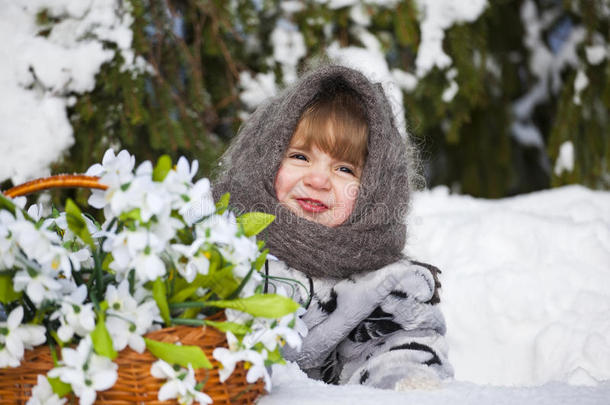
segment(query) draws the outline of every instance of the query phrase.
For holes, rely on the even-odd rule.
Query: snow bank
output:
[[[448,326],[449,357],[456,371],[456,381],[446,382],[441,389],[404,392],[385,391],[358,386],[330,386],[308,379],[292,363],[274,374],[274,392],[260,401],[261,405],[288,404],[445,404],[610,404],[610,226],[610,192],[595,192],[577,185],[494,201],[450,194],[445,187],[416,194],[409,222],[410,237],[406,250],[412,257],[435,264],[442,269],[442,307]]]
[[[456,371],[456,379],[480,383],[510,385],[536,385],[555,380],[569,383],[595,385],[596,380],[610,380],[610,240],[610,193],[590,191],[582,187],[574,186],[496,201],[479,200],[465,196],[450,196],[445,187],[416,195],[410,224],[411,236],[407,250],[413,257],[436,264],[443,270],[442,308],[447,320],[450,357]]]
[[[283,366],[273,365],[273,391],[259,400],[258,405],[401,405],[409,404],[426,405],[534,405],[608,405],[610,396],[610,382],[606,382],[597,387],[572,386],[560,383],[551,383],[538,387],[506,387],[484,386],[468,382],[453,381],[444,383],[441,388],[429,390],[414,390],[403,392],[375,389],[357,385],[336,386],[309,379],[298,368],[293,362]]]

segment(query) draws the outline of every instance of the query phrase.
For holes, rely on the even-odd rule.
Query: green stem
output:
[[[173,324],[185,325],[190,326],[205,326],[206,324],[205,320],[193,319],[175,318],[171,318],[172,325]]]
[[[103,299],[103,292],[104,294],[103,288],[102,269],[102,265],[98,251],[94,253],[95,271],[96,285],[97,299],[99,300]],[[95,307],[99,309],[98,305]]]
[[[183,302],[179,303],[175,303],[169,304],[170,309],[176,309],[195,308],[202,308],[211,306],[209,303],[205,302]]]

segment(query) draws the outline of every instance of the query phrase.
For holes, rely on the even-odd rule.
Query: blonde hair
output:
[[[366,113],[358,97],[346,91],[338,91],[331,95],[319,97],[307,107],[303,113],[295,130],[291,143],[296,147],[308,149],[314,146],[337,159],[351,163],[360,168],[364,166],[367,154],[368,128]]]

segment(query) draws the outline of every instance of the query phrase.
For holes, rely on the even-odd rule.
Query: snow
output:
[[[385,58],[381,45],[376,37],[366,30],[364,27],[357,26],[351,29],[351,33],[358,38],[365,47],[358,47],[354,46],[346,47],[340,47],[336,41],[331,44],[327,49],[327,54],[332,61],[337,64],[355,69],[361,72],[370,80],[375,83],[381,83],[384,92],[390,104],[399,133],[404,137],[406,136],[406,127],[402,92],[400,88],[397,84]]]
[[[607,57],[608,53],[606,49],[606,46],[602,45],[594,45],[585,47],[586,57],[588,62],[592,65],[597,65],[603,62],[603,60]]]
[[[457,2],[454,0],[437,0],[433,1],[425,0],[417,0],[416,2],[421,16],[420,21],[421,41],[415,63],[418,77],[423,77],[435,66],[441,69],[447,68],[451,65],[452,59],[442,50],[442,43],[445,35],[444,31],[455,24],[475,21],[481,14],[484,10],[487,4],[487,0],[476,0]]]
[[[273,72],[265,73],[258,73],[253,77],[251,73],[246,71],[240,72],[240,86],[243,90],[240,94],[240,100],[249,108],[253,110],[261,103],[268,98],[273,96],[278,92],[275,82],[275,76]]]
[[[574,91],[573,102],[578,105],[582,104],[581,103],[580,93],[588,86],[589,82],[588,78],[583,70],[578,70],[574,83]]]
[[[449,85],[443,92],[441,97],[443,101],[447,103],[452,101],[459,89],[459,87],[455,79],[458,73],[456,68],[450,68],[446,73],[446,78],[449,83]]]
[[[560,147],[558,157],[556,161],[554,169],[554,172],[558,177],[563,171],[572,172],[574,168],[574,144],[570,141],[565,141]]]
[[[580,186],[566,187],[498,200],[483,200],[461,195],[451,195],[446,187],[416,193],[409,221],[410,237],[405,251],[413,257],[434,264],[442,269],[441,307],[447,321],[449,356],[456,372],[455,380],[444,382],[440,388],[399,392],[356,386],[333,386],[309,379],[292,364],[274,369],[272,393],[261,400],[260,405],[291,404],[445,404],[610,404],[610,302],[610,192],[592,191]]]
[[[136,59],[131,49],[132,33],[130,29],[132,17],[119,0],[0,0],[0,35],[4,40],[0,42],[0,52],[3,62],[0,66],[0,149],[5,157],[0,163],[0,182],[10,178],[15,183],[20,183],[28,179],[48,174],[48,166],[59,158],[65,150],[73,144],[73,133],[65,110],[74,102],[73,95],[91,91],[95,85],[95,76],[103,64],[111,60],[116,52],[106,47],[103,43],[114,43],[125,60],[125,69],[142,69],[146,67],[141,59]],[[60,22],[52,26],[47,36],[40,35],[44,27],[36,25],[36,15],[46,8],[48,16],[60,18]]]

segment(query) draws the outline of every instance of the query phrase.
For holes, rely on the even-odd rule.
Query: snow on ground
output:
[[[447,320],[450,357],[456,372],[455,381],[446,382],[438,389],[399,392],[379,390],[358,386],[331,386],[309,379],[292,364],[275,370],[273,392],[261,400],[260,405],[289,404],[399,404],[406,403],[429,404],[610,404],[610,259],[610,193],[592,191],[580,186],[572,186],[494,201],[450,194],[445,187],[416,194],[409,222],[410,236],[406,250],[412,257],[435,264],[442,269],[442,309]]]

